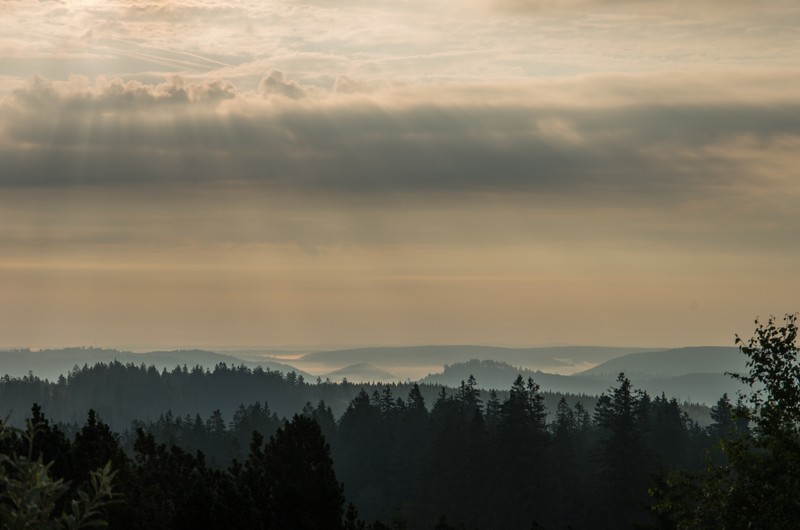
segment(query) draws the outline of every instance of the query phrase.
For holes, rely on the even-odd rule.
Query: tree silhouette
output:
[[[306,416],[295,415],[291,422],[286,423],[270,440],[265,449],[269,492],[268,520],[270,530],[310,530],[324,528],[333,530],[342,527],[344,512],[344,501],[342,485],[337,481],[329,448],[316,421]]]
[[[4,450],[0,455],[0,526],[5,529],[41,529],[50,530],[63,529],[74,530],[91,527],[106,526],[107,522],[102,517],[101,511],[115,496],[112,485],[114,476],[109,463],[89,476],[90,490],[79,489],[69,497],[68,508],[59,508],[61,499],[68,491],[68,486],[63,479],[54,477],[51,472],[52,462],[45,464],[40,450],[39,455],[34,458],[36,438],[48,429],[38,407],[34,407],[34,419],[27,421],[27,429],[15,431],[8,427],[5,420],[0,421],[0,442],[7,442],[11,437],[21,441],[27,446],[26,451],[19,453],[13,449],[15,440],[10,444],[1,443]]]
[[[756,320],[755,335],[746,342],[736,336],[736,342],[747,359],[748,374],[733,376],[751,386],[751,392],[743,400],[748,407],[732,407],[724,395],[714,410],[714,430],[728,437],[721,442],[724,462],[712,460],[702,473],[695,475],[675,474],[652,492],[658,501],[655,508],[665,527],[686,529],[717,528],[794,529],[800,519],[800,363],[797,344],[797,314],[785,316],[782,325],[772,316],[765,325]],[[736,427],[748,418],[755,426],[752,433]]]
[[[630,380],[621,372],[617,378],[618,386],[611,389],[611,393],[602,395],[597,404],[595,412],[595,421],[603,433],[599,448],[599,455],[601,464],[600,473],[601,478],[606,487],[602,494],[605,498],[606,517],[624,521],[628,524],[634,524],[638,514],[637,505],[644,504],[647,500],[648,457],[645,446],[644,431],[650,401],[646,394],[639,395],[634,391]]]

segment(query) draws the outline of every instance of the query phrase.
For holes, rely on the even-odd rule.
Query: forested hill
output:
[[[257,367],[218,365],[213,369],[177,367],[170,370],[116,362],[100,363],[74,370],[56,381],[46,381],[33,376],[17,378],[7,376],[0,379],[0,416],[10,415],[12,423],[20,424],[33,403],[39,403],[51,419],[65,423],[82,422],[87,409],[94,409],[102,419],[117,429],[126,429],[135,420],[154,420],[167,411],[179,416],[199,414],[205,418],[217,409],[227,421],[239,406],[260,402],[265,403],[280,416],[288,417],[302,410],[305,404],[325,401],[338,418],[362,388],[371,394],[389,389],[396,396],[405,396],[412,387],[412,383],[373,384],[323,381],[312,383],[293,372],[283,373]],[[442,385],[422,384],[419,389],[427,402],[432,403],[442,390]],[[567,396],[571,406],[579,400],[590,410],[598,398],[587,396]],[[545,393],[545,404],[551,412],[562,394]],[[502,399],[513,381],[512,377],[498,396]],[[488,400],[488,392],[481,390],[481,396]]]
[[[299,359],[299,363],[313,363],[338,367],[362,363],[371,363],[382,367],[437,366],[468,361],[472,359],[492,359],[512,364],[536,369],[561,368],[574,365],[588,364],[595,365],[622,355],[652,350],[645,348],[587,346],[569,346],[522,348],[515,348],[473,345],[426,345],[424,346],[356,348],[309,353]]]
[[[627,354],[604,362],[579,374],[595,379],[604,378],[612,382],[620,372],[624,372],[628,375],[637,375],[641,377],[652,377],[681,376],[691,374],[710,373],[723,374],[727,372],[742,373],[746,372],[745,358],[736,347],[705,346],[706,347],[686,347],[653,352],[639,352]]]
[[[112,349],[88,347],[73,347],[69,348],[32,350],[28,349],[0,350],[0,375],[21,376],[32,373],[39,377],[54,380],[76,367],[91,366],[97,363],[108,363],[115,362],[151,365],[160,370],[164,368],[171,369],[177,366],[182,366],[212,368],[221,362],[230,365],[243,365],[252,368],[258,367],[285,372],[293,371],[309,379],[311,375],[294,367],[268,359],[253,361],[244,360],[234,356],[205,350],[194,349],[163,351],[153,351],[142,353]]]
[[[621,359],[631,359],[631,363],[615,363],[615,359],[603,365],[620,369],[612,378],[603,372],[596,373],[588,372],[568,376],[534,371],[497,361],[474,359],[468,362],[446,365],[443,371],[426,376],[421,382],[441,385],[456,386],[471,375],[476,377],[481,388],[503,388],[519,374],[525,378],[532,377],[544,391],[555,391],[576,394],[598,395],[606,391],[620,372],[624,372],[636,386],[652,395],[664,394],[682,401],[703,403],[711,407],[722,394],[736,395],[737,391],[745,389],[743,384],[724,374],[724,366],[713,373],[693,373],[706,363],[694,363],[690,360],[680,365],[680,359],[670,356],[676,363],[670,368],[675,375],[651,375],[665,363],[657,358],[662,352],[629,355]],[[629,372],[626,368],[643,368],[653,367],[651,373],[636,371]],[[639,356],[644,357],[644,362],[639,361]],[[655,362],[645,362],[655,358]],[[728,362],[729,368],[734,363]]]
[[[531,376],[544,391],[557,391],[578,394],[599,395],[609,388],[609,383],[604,379],[594,379],[590,377],[576,378],[562,375],[546,373],[513,366],[508,363],[498,361],[473,359],[467,362],[445,365],[442,372],[430,374],[419,381],[425,383],[452,386],[456,386],[472,375],[476,377],[479,387],[487,389],[498,389],[507,387],[509,380],[513,380],[518,375],[522,375],[526,379]]]

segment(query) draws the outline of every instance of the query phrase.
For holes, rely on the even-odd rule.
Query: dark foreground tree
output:
[[[152,434],[138,430],[135,446],[136,455],[132,467],[130,479],[127,484],[123,483],[123,498],[127,506],[134,508],[128,519],[114,522],[114,528],[180,530],[186,529],[199,530],[225,527],[252,528],[251,523],[257,520],[257,516],[234,491],[235,485],[229,474],[207,467],[202,453],[190,454],[176,446],[156,443]]]
[[[51,473],[52,462],[45,464],[40,453],[38,457],[34,457],[37,438],[45,428],[44,423],[29,421],[26,431],[12,430],[3,420],[0,424],[0,440],[4,449],[11,449],[0,453],[0,527],[7,529],[75,529],[106,526],[106,522],[101,516],[101,511],[113,498],[112,482],[114,475],[109,464],[91,473],[90,478],[91,490],[78,489],[72,499],[68,499],[68,508],[61,510],[58,505],[63,504],[63,497],[68,491],[68,485],[62,479],[54,478]],[[27,445],[27,452],[20,454],[14,450],[15,438]]]
[[[731,374],[751,387],[751,391],[744,401],[745,407],[732,407],[723,400],[715,410],[716,422],[728,431],[728,437],[720,442],[724,459],[721,464],[710,461],[704,473],[694,476],[685,473],[673,475],[654,491],[657,501],[655,508],[661,519],[663,527],[684,529],[711,528],[796,529],[800,520],[800,363],[797,344],[797,314],[784,316],[782,325],[772,316],[765,325],[756,320],[755,336],[745,342],[737,336],[736,342],[747,359],[748,375]],[[738,427],[745,419],[753,424],[752,435]],[[730,422],[719,417],[726,409],[735,416]]]
[[[328,445],[317,422],[313,419],[302,415],[295,415],[292,420],[279,429],[265,446],[261,448],[262,438],[254,434],[250,457],[241,471],[241,476],[264,516],[263,527],[273,530],[341,529],[344,515],[344,501],[342,485],[337,481]]]
[[[642,514],[641,506],[645,505],[648,499],[646,494],[652,459],[645,442],[647,416],[652,403],[647,394],[636,392],[627,377],[621,372],[617,378],[618,386],[611,389],[609,394],[603,394],[598,401],[595,412],[595,420],[600,429],[601,437],[598,454],[601,482],[606,487],[599,493],[603,496],[604,517],[609,528],[621,521],[629,525],[635,524]]]

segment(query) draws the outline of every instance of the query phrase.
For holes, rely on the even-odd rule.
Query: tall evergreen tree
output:
[[[611,394],[603,394],[598,401],[595,412],[595,420],[603,432],[599,447],[600,469],[600,480],[606,486],[603,492],[606,522],[610,526],[614,525],[610,521],[623,521],[629,525],[641,524],[641,507],[648,503],[647,492],[649,469],[643,430],[646,426],[645,422],[643,401],[648,402],[649,398],[641,399],[634,391],[629,379],[621,372],[617,378],[618,386],[611,389]]]
[[[371,520],[388,511],[385,480],[388,472],[385,455],[389,452],[389,442],[382,412],[363,388],[352,401],[340,419],[338,428],[339,436],[337,444],[339,448],[338,457],[336,462],[337,472],[344,484],[347,497],[360,507],[361,512],[367,520]]]
[[[320,427],[314,419],[296,414],[292,420],[279,429],[269,442],[265,450],[269,493],[268,518],[270,530],[314,530],[323,528],[334,530],[342,527],[344,514],[344,501],[342,485],[338,481],[335,474],[329,446],[323,437]]]
[[[470,375],[466,382],[462,381],[458,390],[457,399],[461,406],[464,417],[469,420],[475,417],[477,413],[481,415],[483,411],[482,404],[480,397],[480,391],[477,386],[477,382],[474,375]]]
[[[496,511],[498,527],[523,528],[535,520],[550,520],[552,513],[552,504],[548,496],[548,486],[551,475],[546,456],[549,441],[543,397],[537,384],[531,379],[527,381],[519,374],[511,386],[508,399],[501,404],[500,419],[493,449],[494,461],[490,482],[496,490],[490,503]]]
[[[501,412],[501,404],[496,390],[492,389],[489,393],[489,398],[486,404],[486,410],[485,414],[486,426],[488,432],[494,434],[499,423]]]

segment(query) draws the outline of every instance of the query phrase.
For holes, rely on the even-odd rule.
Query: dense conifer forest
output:
[[[450,395],[442,388],[429,409],[418,385],[412,385],[406,396],[396,396],[389,385],[370,394],[361,389],[338,420],[324,401],[307,405],[287,423],[262,402],[238,407],[228,423],[217,410],[205,418],[164,414],[153,421],[134,421],[131,429],[117,435],[91,411],[81,429],[50,424],[37,404],[29,421],[41,431],[36,438],[34,454],[54,463],[53,474],[77,485],[87,479],[90,471],[112,461],[118,493],[138,508],[135,518],[121,505],[108,508],[115,527],[152,528],[160,520],[163,528],[182,527],[178,520],[191,512],[191,527],[218,528],[236,512],[249,529],[270,518],[259,512],[264,503],[240,504],[258,493],[258,466],[286,466],[259,478],[268,481],[273,473],[304,482],[299,462],[316,469],[327,466],[332,476],[327,494],[338,491],[357,507],[360,518],[408,528],[434,527],[440,519],[471,528],[526,528],[535,522],[546,527],[586,527],[602,519],[609,528],[627,520],[647,520],[647,484],[653,474],[674,469],[699,469],[705,449],[717,442],[721,424],[704,431],[687,418],[676,401],[635,392],[625,377],[589,411],[580,402],[571,407],[563,397],[557,404],[553,421],[548,422],[544,398],[533,380],[517,379],[503,401],[493,392],[484,403],[472,378]],[[320,464],[308,463],[306,455],[297,455],[297,463],[275,455],[276,443],[316,450]],[[318,496],[296,483],[314,507]],[[215,506],[214,512],[195,518],[200,506]],[[7,442],[23,453],[22,438]],[[283,440],[289,435],[309,437],[303,442]],[[588,501],[578,510],[571,498],[584,498]],[[617,481],[626,488],[609,490],[605,485]]]
[[[210,369],[177,366],[171,370],[114,361],[77,367],[55,381],[44,380],[32,374],[22,377],[0,377],[0,414],[8,414],[12,424],[23,427],[25,415],[33,402],[40,404],[52,420],[66,424],[81,424],[85,419],[86,410],[92,409],[116,430],[123,431],[135,421],[153,421],[170,411],[174,416],[199,415],[205,418],[216,411],[229,422],[239,408],[258,402],[265,403],[280,417],[291,417],[309,403],[325,402],[338,419],[362,389],[369,394],[385,392],[387,386],[396,397],[406,397],[414,383],[335,383],[328,380],[308,381],[294,372],[283,373],[259,367],[251,368],[244,365],[232,366],[221,363]],[[598,396],[542,392],[548,411],[554,413],[557,402],[564,396],[571,405],[581,402],[587,408],[593,408]],[[418,384],[420,392],[430,407],[442,389],[442,385]],[[496,390],[500,400],[507,398],[508,388]],[[488,400],[490,391],[480,390],[480,398]]]
[[[0,438],[0,517],[10,529],[23,517],[59,528],[106,522],[113,528],[416,529],[653,528],[791,528],[800,513],[798,460],[800,406],[795,317],[788,316],[783,327],[772,320],[757,328],[755,337],[741,346],[751,373],[737,376],[755,390],[735,401],[723,395],[711,410],[712,423],[704,428],[690,418],[675,399],[636,390],[624,375],[591,405],[561,397],[550,409],[535,380],[518,377],[506,392],[482,394],[472,376],[451,391],[442,388],[431,398],[416,384],[361,388],[338,415],[330,404],[341,398],[347,386],[330,383],[307,385],[328,398],[306,403],[280,402],[280,407],[298,406],[297,415],[278,414],[269,399],[236,406],[228,421],[218,409],[205,416],[165,412],[154,418],[133,420],[127,428],[113,430],[103,415],[125,415],[118,402],[103,412],[90,408],[81,425],[49,421],[47,407],[58,408],[59,392],[72,386],[70,400],[93,391],[152,398],[151,407],[197,385],[208,390],[208,401],[224,401],[224,374],[236,381],[237,370],[158,372],[120,364],[81,369],[53,384],[31,378],[4,380],[3,395],[35,401],[24,430],[5,425]],[[280,389],[304,387],[304,381],[260,371],[258,387],[295,400],[298,396]],[[131,377],[128,387],[108,386],[115,373]],[[207,402],[164,401],[202,409]]]

